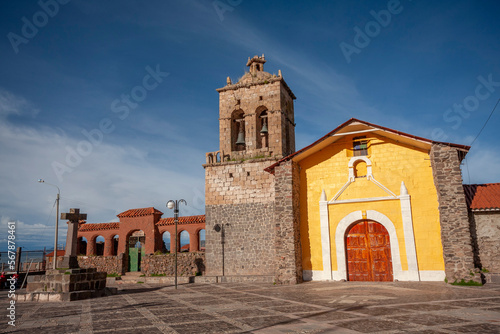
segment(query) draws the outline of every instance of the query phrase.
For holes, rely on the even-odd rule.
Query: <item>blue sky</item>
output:
[[[6,251],[7,221],[16,221],[17,246],[34,249],[53,245],[55,187],[35,182],[39,177],[61,188],[61,212],[77,207],[88,214],[88,222],[117,221],[116,214],[131,208],[154,206],[170,216],[165,204],[169,199],[185,198],[189,205],[180,211],[185,215],[204,214],[204,153],[218,149],[218,95],[215,89],[224,86],[228,75],[235,81],[244,74],[248,56],[266,54],[265,71],[276,73],[281,69],[285,79],[297,97],[295,107],[297,148],[303,147],[352,117],[432,139],[468,144],[475,138],[500,96],[500,26],[497,21],[500,7],[497,1],[304,1],[194,0],[172,1],[117,1],[43,0],[2,2],[0,6],[0,181],[1,251]],[[500,158],[494,145],[500,118],[500,107],[494,114],[469,153],[464,174],[465,183],[500,182]],[[62,223],[60,233],[64,241],[66,224]]]

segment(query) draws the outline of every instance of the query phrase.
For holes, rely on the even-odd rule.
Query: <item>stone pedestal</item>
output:
[[[28,284],[26,290],[28,294],[24,298],[25,301],[69,301],[85,299],[104,296],[106,293],[106,272],[99,272],[94,268],[86,269],[66,269],[47,270],[45,275],[28,276]]]

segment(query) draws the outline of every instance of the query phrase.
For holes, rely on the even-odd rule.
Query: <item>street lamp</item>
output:
[[[57,257],[57,251],[58,235],[58,231],[59,211],[60,191],[59,187],[56,185],[45,182],[43,179],[38,179],[38,183],[43,183],[56,187],[58,191],[56,199],[56,222],[55,231],[54,250],[53,269],[56,269]]]
[[[166,204],[167,208],[170,209],[174,209],[174,213],[175,233],[175,289],[177,289],[177,263],[178,243],[177,227],[178,223],[179,206],[180,205],[178,204],[183,203],[187,206],[187,202],[183,199],[179,199],[181,200],[169,200]]]

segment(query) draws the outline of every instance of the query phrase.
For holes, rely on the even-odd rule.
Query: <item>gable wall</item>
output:
[[[401,182],[404,181],[411,199],[412,215],[418,264],[419,271],[429,271],[430,276],[444,270],[444,265],[441,241],[437,193],[434,184],[429,154],[424,150],[408,146],[378,135],[367,134],[370,144],[368,157],[372,163],[373,177],[396,195],[400,195]],[[320,212],[319,202],[323,188],[329,201],[348,182],[348,163],[351,158],[352,140],[354,136],[346,136],[324,149],[299,162],[301,169],[300,201],[302,257],[304,270],[323,271],[323,262],[321,245]],[[408,270],[408,265],[402,219],[401,205],[399,199],[394,200],[358,203],[328,205],[330,232],[332,272],[337,270],[337,252],[335,242],[335,234],[338,223],[351,212],[373,210],[384,214],[394,225],[397,235],[402,270]],[[385,197],[390,195],[365,178],[357,178],[338,199],[343,200],[360,198]]]

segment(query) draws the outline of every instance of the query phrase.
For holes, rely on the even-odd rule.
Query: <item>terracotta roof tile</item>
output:
[[[104,230],[108,230],[119,229],[119,223],[117,222],[111,222],[109,223],[96,223],[90,224],[88,223],[80,225],[79,230],[79,232],[100,231]]]
[[[480,184],[464,185],[464,190],[468,207],[474,211],[500,211],[500,183],[492,183],[488,184]]]
[[[145,208],[131,209],[121,213],[116,216],[120,218],[127,217],[135,217],[146,216],[156,214],[163,215],[163,213],[153,207],[148,207],[150,208]]]
[[[178,223],[181,224],[190,224],[205,223],[205,215],[198,215],[196,216],[183,216],[179,217],[179,219]],[[158,221],[156,225],[159,226],[174,225],[174,218],[163,218]]]

